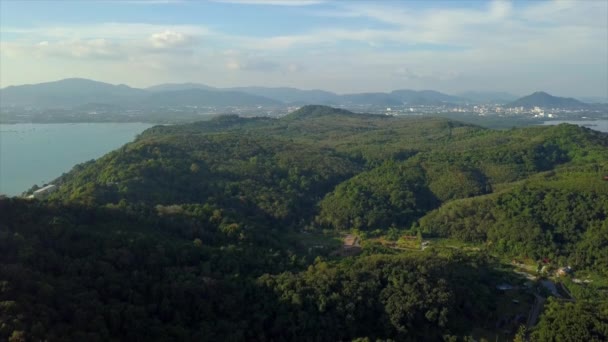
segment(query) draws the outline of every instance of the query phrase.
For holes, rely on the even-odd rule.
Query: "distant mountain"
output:
[[[341,104],[348,105],[384,105],[388,106],[405,105],[439,105],[451,103],[461,103],[465,101],[464,99],[435,91],[429,90],[424,90],[420,91],[401,89],[403,90],[396,90],[389,93],[369,93],[347,94],[340,96]]]
[[[390,93],[391,97],[396,99],[403,103],[411,105],[438,105],[446,103],[461,103],[465,101],[463,98],[445,94],[440,92],[429,90],[425,90],[419,91],[403,89],[401,90],[395,90]]]
[[[177,91],[193,89],[214,90],[218,90],[218,88],[213,87],[198,83],[164,83],[166,84],[161,84],[145,88],[145,90],[153,92],[170,91]]]
[[[335,104],[340,102],[340,96],[332,92],[320,90],[303,90],[295,88],[285,87],[236,87],[232,88],[227,88],[223,90],[237,91],[264,97],[279,101],[286,103],[291,103],[303,105],[308,104]]]
[[[451,95],[432,90],[418,90],[401,89],[386,93],[377,92],[373,93],[359,93],[339,95],[332,92],[321,90],[303,90],[295,88],[283,87],[234,87],[232,88],[226,88],[221,90],[233,90],[265,97],[290,104],[304,105],[311,104],[338,105],[399,105],[403,104],[408,105],[434,105],[451,104],[474,103],[507,103],[516,100],[519,96],[504,92],[477,92],[471,91],[462,93],[455,95]]]
[[[572,98],[555,97],[543,92],[538,92],[516,100],[514,95],[502,92],[466,92],[455,96],[431,90],[418,91],[405,89],[395,90],[389,93],[377,92],[346,94],[341,95],[323,90],[305,90],[287,87],[248,87],[216,88],[198,83],[169,83],[156,85],[143,89],[133,88],[123,84],[116,85],[80,78],[71,78],[63,80],[30,85],[10,86],[0,90],[0,106],[36,107],[44,109],[59,108],[96,110],[108,105],[120,108],[149,108],[155,106],[182,106],[186,105],[223,107],[230,106],[248,106],[252,105],[271,106],[285,104],[302,106],[312,104],[350,106],[363,106],[436,105],[470,103],[506,103],[512,107],[534,107],[585,108],[589,106],[601,106],[602,98],[585,98],[584,100],[594,104],[590,105]]]
[[[340,96],[341,104],[346,105],[371,105],[390,106],[401,105],[403,102],[387,93],[358,93],[354,94],[347,94]]]
[[[97,109],[109,106],[139,108],[192,105],[219,106],[260,105],[277,105],[281,102],[268,98],[237,91],[226,91],[194,83],[172,84],[164,84],[148,88],[149,90],[134,88],[124,85],[116,85],[80,78],[71,78],[58,81],[37,84],[17,86],[10,86],[0,90],[0,105],[5,106],[27,106],[43,108],[66,108],[87,110],[92,109]]]
[[[233,91],[224,91],[197,89],[189,89],[185,90],[158,92],[150,95],[143,100],[142,106],[147,107],[180,106],[185,106],[189,105],[196,106],[234,106],[257,105],[277,105],[281,102],[260,96]]]
[[[99,112],[100,111],[118,111],[126,109],[123,106],[114,104],[104,103],[95,103],[91,102],[86,104],[73,107],[73,109],[84,112],[95,111]]]
[[[404,103],[414,105],[436,105],[446,103],[461,103],[466,100],[461,98],[430,90],[417,91],[411,90],[396,90],[390,93],[373,92],[367,93],[359,93],[339,95],[332,92],[321,90],[303,90],[295,88],[283,87],[236,87],[223,89],[226,90],[238,91],[265,97],[290,104],[305,105],[309,104],[358,105],[384,105],[389,106],[400,105]]]
[[[516,95],[505,92],[492,92],[468,91],[466,92],[460,93],[457,95],[472,102],[483,103],[490,103],[494,104],[507,103],[514,101],[519,97]]]
[[[121,103],[146,96],[147,92],[141,89],[134,88],[124,85],[116,85],[80,78],[70,78],[63,80],[30,85],[10,86],[0,90],[0,103],[4,106],[8,106],[12,105],[23,106],[45,107],[58,108],[72,107],[91,103],[101,103],[116,104]]]
[[[524,97],[523,97],[511,102],[506,105],[508,107],[536,107],[534,106],[549,108],[585,108],[589,107],[589,105],[573,98],[557,97],[549,94],[545,92],[536,92],[532,94]]]
[[[327,106],[321,105],[306,105],[288,114],[283,118],[289,120],[317,118],[328,116],[354,116],[367,115],[365,114],[356,114],[350,111],[343,109],[335,108]]]
[[[303,90],[295,88],[279,87],[275,88],[263,87],[234,87],[225,90],[234,90],[265,97],[291,104],[305,105],[309,104],[342,105],[374,105],[389,106],[400,105],[404,103],[415,105],[433,105],[447,103],[459,103],[464,101],[464,99],[434,91],[428,90],[421,91],[407,90],[397,90],[390,93],[375,92],[338,95],[332,92],[320,90]]]
[[[593,104],[607,104],[608,102],[608,97],[600,97],[594,96],[596,97],[582,97],[576,98],[579,100],[586,103]]]

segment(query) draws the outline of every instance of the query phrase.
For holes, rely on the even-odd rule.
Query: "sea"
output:
[[[16,196],[31,188],[35,184],[41,186],[50,182],[64,173],[69,171],[77,164],[98,158],[134,139],[137,135],[153,125],[144,123],[65,123],[63,124],[0,124],[0,194],[11,196]]]
[[[608,120],[596,120],[574,121],[568,121],[556,120],[554,121],[546,121],[541,125],[556,125],[564,123],[572,124],[581,126],[589,128],[595,130],[603,132],[608,132]]]

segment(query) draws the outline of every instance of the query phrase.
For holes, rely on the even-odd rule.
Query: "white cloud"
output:
[[[510,2],[500,1],[489,2],[475,8],[419,8],[387,2],[368,2],[350,1],[331,3],[321,8],[335,8],[321,12],[313,8],[307,14],[336,17],[331,24],[312,24],[291,34],[236,34],[211,30],[203,25],[166,25],[139,23],[112,23],[42,27],[27,29],[1,27],[14,38],[9,42],[1,42],[0,54],[15,59],[8,62],[14,63],[29,56],[38,56],[38,64],[46,57],[62,58],[66,61],[109,60],[107,68],[124,69],[136,65],[145,80],[157,74],[166,81],[183,81],[177,77],[195,77],[191,69],[206,70],[199,82],[218,83],[284,85],[329,89],[336,91],[368,91],[412,87],[443,88],[449,91],[464,86],[468,89],[495,87],[520,93],[520,87],[546,84],[557,89],[574,89],[581,92],[606,92],[607,59],[608,1],[550,2],[528,2],[514,6]],[[367,23],[357,28],[341,26],[343,18],[359,18]],[[577,73],[589,78],[585,84],[573,86],[566,78],[582,78]],[[273,1],[274,5],[304,5],[313,1],[285,1]],[[269,1],[257,0],[248,4],[269,4]],[[298,77],[288,77],[289,73],[298,73]],[[229,1],[242,4],[242,0]]]
[[[164,31],[159,33],[155,33],[150,36],[149,40],[154,48],[170,48],[187,46],[193,41],[192,37],[182,33],[169,30]]]
[[[225,67],[229,70],[235,71],[239,70],[243,71],[262,72],[272,72],[280,70],[283,66],[279,63],[271,60],[266,59],[254,58],[245,58],[237,59],[231,58],[225,63]]]
[[[240,70],[241,68],[241,66],[239,62],[235,60],[231,60],[227,62],[226,63],[225,65],[227,69],[235,71],[236,70]]]
[[[492,1],[489,7],[489,11],[490,17],[494,18],[495,19],[502,19],[507,17],[511,14],[512,10],[512,5],[510,1],[504,0],[502,0]]]
[[[302,71],[306,70],[306,67],[300,64],[296,63],[291,63],[287,65],[286,70],[287,71],[291,73],[301,72]]]
[[[173,54],[188,54],[196,47],[201,37],[212,33],[204,27],[185,25],[158,25],[134,23],[104,23],[95,25],[71,26],[55,26],[47,28],[16,29],[3,27],[1,31],[17,35],[15,40],[2,42],[4,47],[3,55],[18,56],[33,55],[39,58],[48,57],[58,57],[82,59],[119,59],[142,58],[150,54],[168,53]]]

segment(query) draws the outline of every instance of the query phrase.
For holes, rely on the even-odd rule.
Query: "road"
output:
[[[533,307],[530,312],[527,322],[527,330],[530,331],[530,330],[536,323],[540,314],[542,311],[543,306],[546,299],[543,297],[539,295],[535,294],[535,301]]]

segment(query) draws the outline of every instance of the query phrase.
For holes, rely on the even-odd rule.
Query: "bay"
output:
[[[96,159],[134,139],[136,135],[154,125],[142,123],[68,123],[64,124],[0,124],[0,194],[12,196],[19,195],[36,184],[40,186],[51,181],[70,169],[75,165],[92,159]]]
[[[541,125],[557,125],[563,123],[573,124],[575,125],[587,127],[591,129],[603,132],[608,132],[608,120],[578,120],[580,121],[575,120],[571,121],[567,120],[556,120],[554,121],[546,121]]]

